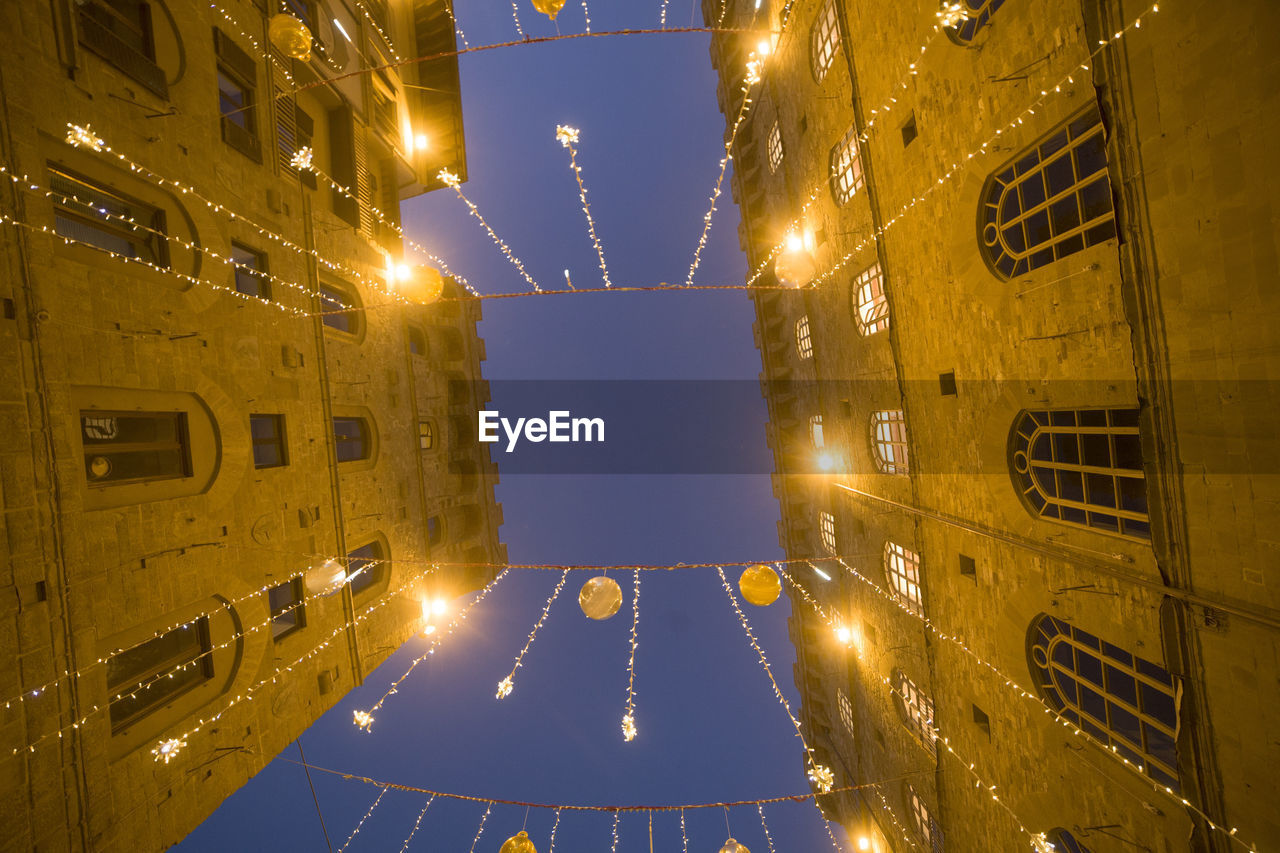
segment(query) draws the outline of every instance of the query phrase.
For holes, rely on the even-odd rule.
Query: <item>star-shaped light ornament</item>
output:
[[[753,85],[761,80],[764,60],[753,53],[747,64],[747,68],[745,80],[747,85]]]
[[[638,733],[633,714],[627,713],[622,720],[622,729],[624,740],[628,742],[633,741]]]
[[[948,3],[944,2],[940,10],[936,13],[941,26],[947,28],[953,28],[958,26],[969,18],[969,13],[962,2]]]
[[[313,160],[313,151],[311,147],[307,146],[297,150],[291,159],[291,166],[296,169],[307,171],[312,170]]]
[[[167,765],[187,744],[186,739],[176,738],[171,738],[161,741],[150,751],[156,761],[162,761]]]
[[[829,792],[833,789],[835,780],[833,771],[828,767],[818,764],[814,764],[811,768],[808,777],[820,794],[824,794]]]
[[[76,148],[87,148],[95,152],[102,151],[104,143],[102,139],[94,133],[89,125],[81,126],[69,123],[66,138],[66,142]]]
[[[570,144],[579,142],[579,130],[570,126],[562,125],[558,125],[556,129],[556,137],[563,147],[568,147]]]
[[[354,722],[357,727],[363,730],[367,731],[371,730],[371,726],[374,720],[373,716],[367,711],[356,710],[353,713]]]
[[[1054,853],[1057,849],[1056,845],[1049,841],[1045,833],[1041,832],[1033,835],[1031,839],[1032,849],[1036,853]]]
[[[441,169],[437,174],[438,179],[447,186],[456,188],[460,183],[458,176],[446,169]]]
[[[513,689],[513,680],[509,677],[505,677],[498,685],[496,696],[497,699],[503,699],[511,693]]]

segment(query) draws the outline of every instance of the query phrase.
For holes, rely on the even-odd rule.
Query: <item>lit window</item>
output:
[[[86,478],[91,485],[113,485],[190,477],[191,469],[186,414],[182,412],[119,412],[95,410],[81,410],[80,418]]]
[[[1092,853],[1091,849],[1087,847],[1079,841],[1066,829],[1059,827],[1050,831],[1047,835],[1048,840],[1053,846],[1054,853]]]
[[[1151,538],[1137,409],[1087,409],[1077,410],[1024,411],[1015,419],[1010,444],[1010,466],[1012,478],[1029,511],[1036,516],[1139,539]]]
[[[75,240],[115,254],[164,267],[169,266],[164,212],[158,209],[120,194],[104,185],[76,175],[50,163],[49,168],[51,197],[55,203],[54,218],[55,231],[60,236]]]
[[[807,315],[797,320],[795,326],[796,345],[798,354],[801,359],[807,359],[813,357],[813,348],[810,331],[809,321]]]
[[[930,753],[935,753],[933,720],[934,722],[934,705],[932,699],[922,692],[901,670],[896,670],[893,679],[897,695],[895,696],[904,724]]]
[[[1049,615],[1042,614],[1032,622],[1028,633],[1029,659],[1032,677],[1045,700],[1063,716],[1124,758],[1143,768],[1154,781],[1177,790],[1179,786],[1176,749],[1178,727],[1177,688],[1168,670]]]
[[[369,458],[370,452],[369,430],[367,421],[363,418],[353,417],[336,417],[332,419],[338,462],[363,460]]]
[[[270,299],[270,283],[266,275],[266,258],[262,253],[233,241],[230,256],[233,263],[235,288],[240,293],[265,299]]]
[[[1004,0],[961,0],[968,17],[955,27],[946,29],[948,36],[955,42],[959,44],[968,44],[982,28],[988,24],[993,13],[1003,5]]]
[[[213,677],[213,671],[207,619],[203,617],[109,658],[107,662],[107,679],[109,694],[109,715],[113,734],[120,732],[140,718],[162,707],[181,694]]]
[[[297,578],[268,589],[268,603],[270,607],[273,639],[277,640],[305,625],[302,578]]]
[[[381,545],[375,541],[347,553],[347,578],[353,595],[359,594],[373,587],[385,579],[388,573],[388,565]]]
[[[815,415],[810,418],[810,434],[812,443],[815,449],[823,449],[824,445],[822,419],[822,415]]]
[[[217,74],[221,131],[222,138],[228,145],[255,160],[260,157],[257,133],[256,104],[256,66],[252,58],[219,29],[214,29],[215,50],[217,57]]]
[[[834,63],[835,56],[840,46],[840,36],[837,17],[837,10],[834,0],[826,0],[813,22],[810,34],[811,68],[815,81],[822,82]]]
[[[322,282],[319,286],[321,317],[323,324],[332,329],[354,335],[358,334],[360,328],[359,303],[350,291],[339,286]]]
[[[920,558],[917,553],[893,542],[886,542],[884,556],[885,570],[893,592],[900,602],[918,615],[923,615],[923,598],[920,583]]]
[[[851,703],[848,696],[842,688],[837,688],[837,695],[839,714],[842,722],[850,738],[854,738],[854,721]]]
[[[408,327],[408,340],[410,352],[413,355],[426,356],[428,351],[427,346],[427,340],[425,334],[420,328],[412,325]]]
[[[873,413],[871,423],[871,437],[875,460],[878,470],[883,473],[896,474],[905,474],[909,470],[906,426],[902,410],[882,410]]]
[[[769,167],[771,172],[776,172],[783,160],[783,147],[781,134],[779,125],[776,120],[770,129],[767,138],[767,150]]]
[[[979,246],[990,269],[1004,280],[1018,276],[1115,237],[1116,231],[1101,118],[1095,108],[1061,126],[1042,143],[1025,151],[988,178],[981,196]]]
[[[821,541],[824,549],[829,553],[834,555],[838,553],[837,549],[836,528],[834,516],[830,513],[821,510],[819,516]]]
[[[428,420],[423,420],[419,422],[419,437],[421,450],[431,450],[434,446],[434,426],[432,422]]]
[[[831,150],[829,158],[829,176],[831,190],[837,205],[845,205],[863,185],[864,181],[856,128],[851,127],[843,138]]]
[[[877,262],[865,270],[856,277],[852,286],[855,319],[859,332],[863,335],[870,335],[887,329],[889,325],[889,308],[880,266]]]
[[[250,419],[251,434],[255,468],[281,467],[287,464],[287,459],[283,415],[251,414]]]
[[[920,796],[910,784],[905,784],[905,792],[916,831],[920,838],[925,843],[925,848],[933,853],[940,853],[943,849],[941,832],[940,828]]]

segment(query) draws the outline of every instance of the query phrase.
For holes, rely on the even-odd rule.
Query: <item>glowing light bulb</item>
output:
[[[800,252],[804,247],[804,243],[803,239],[800,235],[793,231],[788,233],[785,239],[785,247],[788,252]]]
[[[871,842],[869,838],[865,836],[863,836],[858,839],[858,850],[871,850]]]
[[[418,134],[414,139],[414,143],[417,150],[427,150],[429,147],[429,138],[424,134]]]
[[[431,609],[433,614],[440,615],[446,612],[448,605],[447,601],[442,598],[437,598],[431,603]]]
[[[835,458],[829,453],[822,453],[817,458],[817,465],[820,470],[824,471],[828,471],[832,470],[835,464]]]
[[[761,40],[757,45],[757,52],[761,57],[766,57],[771,53],[772,45],[769,40]]]
[[[407,265],[403,264],[395,265],[395,277],[397,281],[406,281],[412,276],[412,269]]]
[[[852,633],[848,627],[841,626],[836,629],[835,633],[838,640],[841,644],[847,646],[851,644],[853,637]]]

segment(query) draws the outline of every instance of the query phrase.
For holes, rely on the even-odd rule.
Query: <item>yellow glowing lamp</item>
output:
[[[565,4],[565,0],[532,0],[532,4],[536,10],[546,15],[553,21]]]
[[[393,269],[392,279],[396,290],[404,298],[422,305],[429,305],[439,300],[443,294],[444,286],[444,278],[440,271],[428,265],[417,265],[410,269],[404,266],[405,274],[401,273],[399,267]]]
[[[286,13],[278,13],[270,18],[268,32],[272,45],[291,58],[308,62],[311,58],[312,34],[301,20]]]
[[[728,838],[718,853],[750,853],[749,849],[744,845],[732,838]]]
[[[582,611],[588,618],[599,621],[609,619],[618,612],[622,602],[621,590],[617,582],[605,576],[600,576],[591,579],[584,584],[580,593],[579,602]]]
[[[781,584],[777,573],[771,568],[762,564],[756,564],[744,570],[739,580],[739,588],[742,595],[749,603],[758,606],[768,606],[778,599],[781,591]]]
[[[499,853],[537,853],[536,847],[528,836],[526,831],[522,830],[517,835],[507,839],[500,849]]]
[[[781,285],[796,288],[803,287],[813,279],[816,273],[816,265],[810,252],[806,249],[802,240],[798,237],[793,240],[789,239],[775,261],[775,275]]]

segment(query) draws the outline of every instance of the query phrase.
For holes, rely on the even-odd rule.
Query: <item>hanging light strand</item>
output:
[[[618,829],[620,817],[620,812],[615,810],[613,814],[613,818],[611,830],[611,853],[617,853],[619,842],[619,834]]]
[[[476,834],[470,849],[470,853],[475,853],[476,847],[485,828],[486,823],[492,809],[492,803],[489,803],[482,817]]]
[[[680,810],[680,824],[682,840],[682,853],[688,853],[688,842],[684,810],[682,807]]]
[[[433,634],[428,650],[412,661],[406,670],[368,710],[363,712],[369,722],[363,724],[357,719],[357,725],[361,728],[368,730],[373,718],[372,714],[381,708],[389,697],[397,693],[400,685],[427,657],[431,656],[444,640],[451,636],[455,629],[465,621],[473,609],[482,602],[489,593],[508,573],[508,569],[502,569],[480,592],[477,596],[459,612],[443,631]]]
[[[591,32],[591,22],[587,0],[581,0],[581,4],[584,11],[585,27],[585,33],[590,36]]]
[[[554,853],[556,840],[556,836],[561,815],[561,809],[556,807],[553,826],[551,830],[548,853]]]
[[[888,801],[880,790],[879,785],[875,784],[867,787],[876,795],[880,802],[882,810],[886,813],[892,823],[904,841],[908,844],[911,849],[916,850],[919,848],[912,835],[900,821]]]
[[[542,290],[535,280],[531,277],[518,257],[513,253],[509,247],[496,233],[480,213],[477,206],[462,192],[460,185],[460,180],[457,175],[445,169],[441,169],[437,176],[445,185],[451,187],[467,207],[470,213],[484,228],[494,243],[536,292]]]
[[[630,631],[630,645],[627,669],[628,673],[628,682],[625,711],[622,721],[622,730],[625,741],[630,742],[637,736],[634,712],[635,708],[634,673],[635,660],[638,642],[639,598],[641,572],[637,567],[634,571],[633,580],[633,598],[632,602],[633,618]]]
[[[381,791],[368,810],[360,819],[346,840],[336,853],[344,853],[351,842],[358,833],[366,821],[373,813],[385,795],[389,788],[383,787]]]
[[[570,165],[579,189],[579,198],[587,223],[589,236],[596,251],[604,285],[608,289],[611,285],[602,245],[596,233],[585,186],[582,178],[581,169],[576,162],[576,144],[579,139],[579,130],[565,125],[557,125],[556,137],[570,153]]]
[[[772,839],[765,817],[762,804],[756,804],[757,809],[764,834],[768,845],[769,853],[776,853]]]
[[[563,589],[569,576],[569,571],[565,570],[556,586],[546,602],[539,618],[528,635],[525,645],[516,657],[510,673],[499,683],[496,698],[501,699],[510,694],[514,685],[513,681],[517,670],[521,667],[523,658],[533,643],[539,630],[547,618],[551,607]]]
[[[523,29],[519,18],[518,9],[516,2],[512,0],[511,4],[513,21],[518,34],[522,40],[526,40],[527,37]]]
[[[407,853],[410,845],[422,821],[435,798],[433,794],[428,799],[422,810],[421,810],[402,847],[399,853]]]

